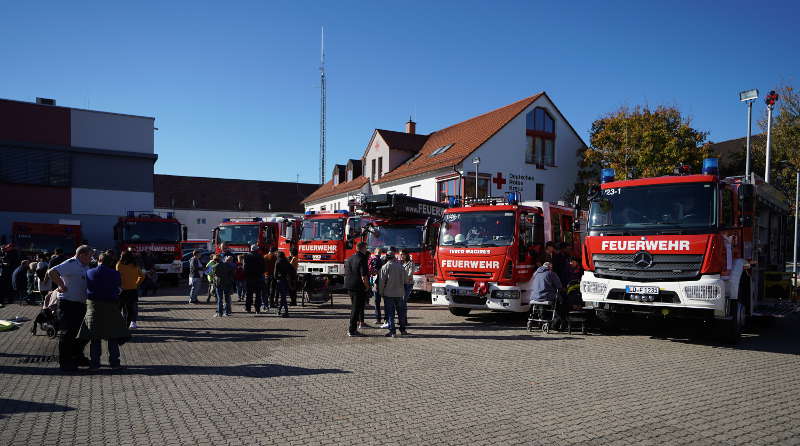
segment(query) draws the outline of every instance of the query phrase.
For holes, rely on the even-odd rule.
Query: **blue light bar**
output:
[[[350,213],[346,210],[339,210],[335,211],[335,213],[344,214],[344,215],[348,215]]]
[[[459,205],[459,201],[457,197],[453,196],[449,196],[447,197],[448,207],[458,207]]]
[[[175,214],[174,212],[167,212],[167,218],[169,219],[174,218]]]
[[[509,204],[516,205],[518,204],[520,200],[520,196],[519,192],[515,191],[509,191],[505,193],[506,199],[506,200]]]
[[[307,211],[306,210],[305,215],[310,216],[310,215],[314,215],[317,213],[314,211]]]
[[[702,173],[706,175],[719,175],[719,158],[707,158],[703,160]]]
[[[221,221],[224,222],[229,222],[231,221],[230,218],[225,218]]]
[[[610,182],[614,181],[615,177],[615,172],[613,168],[605,168],[601,170],[600,177],[600,182],[603,183]]]

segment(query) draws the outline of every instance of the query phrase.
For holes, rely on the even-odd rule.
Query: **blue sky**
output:
[[[328,179],[333,162],[360,157],[374,128],[400,130],[412,113],[420,133],[430,132],[545,90],[587,143],[592,120],[623,105],[676,105],[716,142],[745,135],[746,108],[736,101],[739,90],[758,87],[763,95],[784,81],[800,87],[797,26],[800,4],[796,1],[753,2],[733,1],[639,2],[447,1],[438,2],[288,1],[44,2],[33,0],[0,4],[0,97],[31,101],[37,96],[55,98],[60,105],[156,117],[156,173],[268,180],[318,182],[320,26],[325,26],[328,81]],[[753,109],[758,116],[765,110],[761,99]]]

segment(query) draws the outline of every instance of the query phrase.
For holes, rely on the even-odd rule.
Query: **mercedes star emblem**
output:
[[[653,256],[649,252],[643,251],[639,251],[634,254],[633,259],[633,264],[641,268],[650,268],[653,264]]]

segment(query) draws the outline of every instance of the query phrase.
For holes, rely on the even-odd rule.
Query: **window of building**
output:
[[[322,205],[320,209],[320,211],[326,211],[326,207],[327,207],[326,205]]]
[[[197,219],[196,220],[197,224],[206,224],[206,218],[199,218]]]
[[[337,168],[334,172],[332,180],[333,180],[333,185],[338,185],[339,183],[339,172]]]
[[[464,197],[475,198],[475,176],[474,174],[470,176],[465,176],[463,179],[463,189]],[[490,176],[485,176],[479,175],[478,180],[478,197],[489,197],[489,186]]]
[[[0,146],[0,182],[16,184],[24,184],[50,186],[67,187],[71,185],[71,170],[70,155],[67,153],[24,148]]]
[[[439,202],[443,202],[447,201],[447,196],[461,196],[461,177],[455,177],[453,178],[437,182],[437,197]]]
[[[421,192],[421,186],[419,185],[417,186],[411,186],[409,189],[409,196],[414,197],[419,197]]]
[[[373,158],[371,161],[371,180],[374,181],[376,180],[376,159]]]
[[[534,164],[539,168],[543,168],[546,166],[555,166],[555,131],[554,120],[544,108],[537,107],[526,115],[526,131],[527,141],[525,163]]]
[[[544,184],[540,183],[537,183],[536,186],[535,196],[536,198],[535,199],[539,201],[544,201]]]
[[[384,158],[380,157],[378,159],[378,178],[382,177],[383,171],[383,159]]]
[[[429,157],[433,157],[445,152],[454,145],[452,144],[446,144],[448,145],[441,146],[435,149],[429,156]]]
[[[348,182],[353,180],[353,169],[350,167],[348,167],[346,173],[346,181],[348,181]]]

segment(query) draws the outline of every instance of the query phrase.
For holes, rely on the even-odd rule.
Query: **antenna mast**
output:
[[[320,128],[320,184],[325,184],[325,163],[326,141],[326,81],[325,72],[324,33],[324,27],[322,27],[321,48],[320,83],[321,81],[321,105]]]

